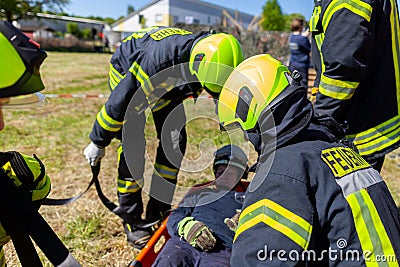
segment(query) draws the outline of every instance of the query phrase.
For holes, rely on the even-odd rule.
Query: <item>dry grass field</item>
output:
[[[2,151],[15,150],[28,154],[36,153],[44,163],[52,182],[51,198],[61,198],[73,196],[83,191],[91,179],[90,168],[83,155],[83,150],[90,141],[88,137],[96,115],[106,98],[77,98],[71,99],[51,98],[46,106],[40,109],[15,111],[5,110],[6,127],[0,134],[0,143]],[[138,253],[125,240],[121,220],[106,209],[99,200],[93,187],[88,193],[74,203],[59,207],[42,206],[40,212],[77,260],[84,266],[126,266]],[[213,111],[213,103],[207,99],[200,99],[195,105],[191,99],[185,105],[189,122],[187,127],[188,135],[188,145],[185,159],[179,177],[179,189],[176,193],[175,201],[179,200],[186,191],[188,187],[212,179],[211,170],[212,152],[231,138],[236,142],[240,142],[241,136],[228,136],[220,132]],[[110,54],[61,53],[51,52],[43,65],[42,74],[47,89],[42,92],[50,94],[80,93],[85,94],[108,94],[108,70]],[[106,150],[106,156],[103,160],[100,178],[104,193],[116,203],[116,183],[117,161],[116,150],[119,144],[115,139]],[[398,203],[400,202],[399,163],[396,158],[399,152],[395,151],[387,159],[382,173]],[[152,172],[151,163],[154,159],[157,137],[149,116],[146,132],[148,155],[145,177],[150,177]],[[12,245],[8,243],[5,248],[8,266],[19,266],[18,260]],[[44,266],[51,266],[47,259],[42,255]],[[244,143],[240,143],[248,152],[250,147]],[[254,161],[255,155],[252,151],[250,158]]]

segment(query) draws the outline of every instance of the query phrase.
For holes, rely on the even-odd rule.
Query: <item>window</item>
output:
[[[163,15],[161,14],[155,14],[155,21],[158,22],[163,22]]]
[[[173,18],[173,23],[179,23],[179,16],[174,15]]]
[[[207,24],[211,24],[211,17],[209,15],[207,18]]]

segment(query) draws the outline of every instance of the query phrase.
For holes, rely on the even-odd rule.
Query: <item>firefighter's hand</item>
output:
[[[216,245],[216,240],[211,231],[203,222],[197,221],[192,217],[187,217],[178,223],[178,231],[179,235],[183,237],[189,244],[198,249],[204,251],[208,251],[212,249]]]
[[[84,153],[84,154],[88,162],[91,166],[96,166],[101,159],[105,156],[105,148],[97,145],[92,142],[85,148]]]
[[[238,225],[239,219],[241,212],[241,210],[237,209],[236,212],[236,214],[230,218],[225,218],[224,222],[231,231],[236,232]]]

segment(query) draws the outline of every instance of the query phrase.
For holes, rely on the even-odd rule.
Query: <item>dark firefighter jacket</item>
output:
[[[313,38],[312,49],[313,59],[317,74],[315,86],[319,88],[315,105],[316,113],[330,115],[346,128],[346,136],[349,141],[354,143],[357,152],[369,161],[382,156],[398,147],[400,142],[400,69],[399,15],[396,0],[353,0],[349,1],[321,0],[315,0],[315,7],[310,23],[310,28]]]
[[[231,266],[366,266],[363,253],[367,254],[371,261],[379,260],[383,257],[391,257],[391,261],[400,259],[400,222],[396,206],[381,176],[359,155],[349,148],[342,145],[337,141],[343,133],[340,127],[328,116],[314,117],[311,104],[306,98],[305,90],[290,95],[272,110],[276,127],[263,129],[264,125],[271,125],[266,116],[259,125],[262,138],[260,164],[254,177],[247,190],[233,245]],[[398,267],[398,262],[392,264]]]
[[[232,247],[232,243],[234,234],[226,225],[223,220],[226,218],[230,218],[235,215],[237,209],[241,209],[242,203],[236,199],[237,194],[244,194],[233,191],[224,191],[208,188],[199,190],[201,191],[185,196],[182,202],[177,209],[173,211],[169,217],[167,225],[168,232],[172,236],[178,236],[178,231],[177,227],[179,222],[186,217],[194,217],[194,219],[202,222],[209,227],[220,244],[228,248]]]
[[[167,105],[172,100],[178,101],[192,96],[196,97],[201,91],[201,84],[190,74],[186,65],[179,64],[189,62],[190,51],[195,40],[208,34],[208,32],[202,32],[195,34],[182,29],[165,27],[153,27],[140,30],[123,40],[120,46],[111,58],[109,77],[109,85],[111,93],[107,101],[98,114],[89,138],[96,144],[102,146],[107,146],[120,130],[123,124],[125,113],[131,100],[133,107],[140,109],[144,105],[151,103],[153,112]]]

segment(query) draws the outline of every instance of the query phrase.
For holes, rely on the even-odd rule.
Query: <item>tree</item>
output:
[[[132,5],[128,5],[127,9],[127,13],[128,15],[134,12],[135,10],[135,9]]]
[[[41,1],[35,0],[0,0],[0,18],[5,19],[10,22],[24,18],[32,17],[37,13],[48,11],[57,13],[62,11],[65,6],[69,4],[70,0],[45,0]]]
[[[263,15],[264,21],[262,22],[262,26],[264,30],[275,31],[283,31],[285,28],[285,24],[286,20],[285,16],[282,12],[281,8],[277,0],[267,0],[267,1],[263,8]]]
[[[66,26],[67,32],[73,35],[78,38],[81,38],[82,37],[82,33],[78,26],[78,24],[74,22],[69,22],[71,23],[67,23]]]
[[[104,20],[107,24],[111,24],[115,22],[116,20],[113,18],[108,17],[104,18]]]

